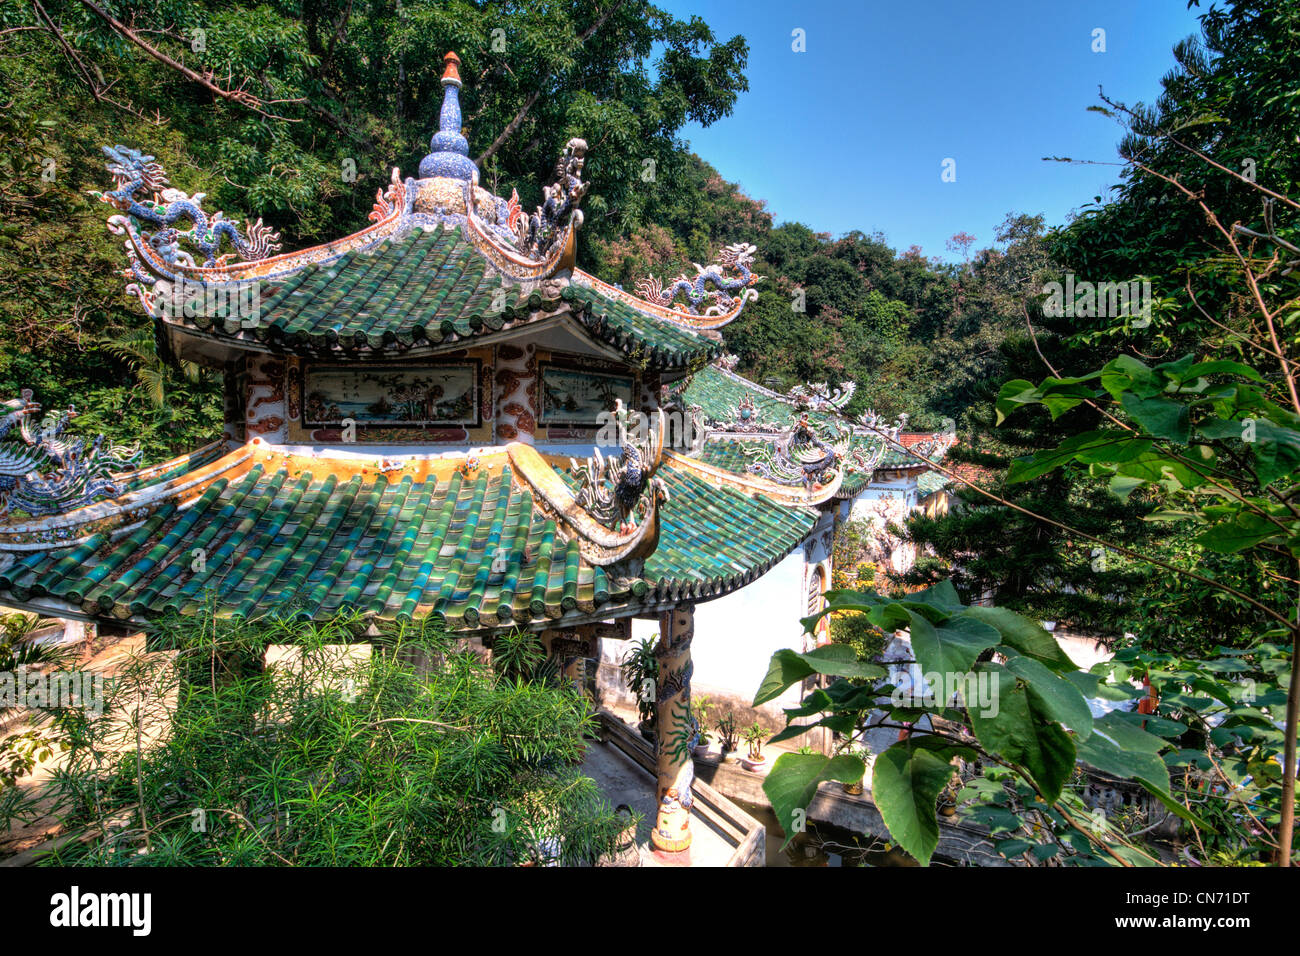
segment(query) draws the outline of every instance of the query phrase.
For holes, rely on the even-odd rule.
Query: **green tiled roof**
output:
[[[535,319],[537,313],[568,308],[592,337],[656,368],[675,368],[713,358],[721,351],[721,342],[603,295],[595,289],[569,284],[550,296],[490,273],[483,255],[465,240],[460,228],[439,227],[426,231],[415,226],[404,233],[324,263],[308,265],[288,275],[261,281],[257,323],[245,329],[227,303],[220,303],[216,314],[168,319],[218,337],[258,342],[279,352],[326,352],[365,350],[400,351],[466,342]]]
[[[722,423],[730,422],[741,400],[748,396],[761,414],[758,425],[774,432],[790,427],[800,415],[792,401],[740,376],[710,365],[697,372],[684,392],[684,402],[700,406],[709,418]],[[758,442],[769,442],[771,438],[749,433],[713,433],[698,457],[706,463],[736,473],[746,473],[753,458],[745,453],[746,447]],[[921,463],[905,450],[888,447],[876,467],[877,471],[916,467]],[[854,497],[871,484],[874,476],[858,471],[848,471],[835,497],[841,498]],[[845,418],[828,413],[810,412],[809,417],[813,423],[851,428],[854,423]],[[877,438],[854,435],[853,447],[874,445]]]
[[[394,619],[434,614],[452,627],[469,629],[597,615],[616,616],[669,601],[705,599],[724,594],[756,578],[803,540],[817,517],[810,509],[788,507],[738,489],[719,488],[669,464],[660,470],[671,496],[662,508],[659,544],[639,577],[618,584],[604,569],[581,560],[576,539],[565,542],[535,505],[529,485],[513,475],[509,464],[483,465],[472,478],[453,471],[444,477],[337,468],[328,460],[245,453],[237,466],[213,468],[211,482],[182,507],[166,498],[137,526],[110,538],[110,530],[95,531],[75,546],[26,554],[0,575],[0,602],[53,598],[100,617],[147,619],[169,611],[192,612],[215,592],[222,609],[245,616],[271,612],[313,619],[347,607]]]
[[[748,380],[710,365],[695,373],[683,396],[688,403],[700,406],[708,417],[718,421],[729,421],[733,411],[744,397],[752,398],[761,415],[759,422],[777,429],[790,425],[794,407],[791,401],[776,397],[769,391]]]
[[[135,491],[150,485],[161,484],[197,470],[217,460],[226,453],[224,441],[216,441],[190,454],[133,473],[121,483],[122,493]]]
[[[951,479],[941,473],[933,471],[927,471],[918,477],[917,482],[918,492],[923,495],[928,495],[945,487],[950,483]]]

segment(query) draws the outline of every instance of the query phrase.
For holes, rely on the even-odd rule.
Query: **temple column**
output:
[[[691,843],[689,816],[692,803],[693,753],[697,732],[690,704],[690,679],[693,667],[690,651],[694,628],[693,605],[685,604],[660,615],[660,637],[654,652],[658,663],[656,756],[657,770],[657,817],[651,840],[656,849],[669,853],[679,853],[687,850]]]

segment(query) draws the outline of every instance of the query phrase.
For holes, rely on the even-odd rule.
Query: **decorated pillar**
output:
[[[675,853],[687,850],[691,843],[689,816],[692,803],[693,751],[699,732],[690,706],[690,679],[693,668],[690,652],[694,629],[693,605],[685,604],[660,615],[660,637],[654,653],[658,663],[657,702],[657,820],[650,840],[658,850]]]
[[[496,438],[502,442],[519,441],[534,445],[537,426],[538,406],[537,394],[538,386],[536,348],[533,343],[521,346],[510,344],[499,345],[496,350]]]

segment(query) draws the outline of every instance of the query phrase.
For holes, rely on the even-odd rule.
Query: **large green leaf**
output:
[[[969,672],[981,652],[998,644],[1001,638],[997,629],[973,617],[955,616],[940,624],[933,624],[920,613],[911,612],[911,642],[915,657],[924,674],[957,675]]]
[[[1135,357],[1127,355],[1120,355],[1101,369],[1100,379],[1102,387],[1118,402],[1125,392],[1133,392],[1145,397],[1157,394],[1163,390],[1163,384],[1154,371]]]
[[[1027,682],[1029,695],[1034,708],[1045,716],[1061,723],[1074,732],[1079,739],[1085,739],[1090,735],[1092,727],[1092,715],[1085,699],[1074,685],[1051,671],[1037,660],[1020,655],[1008,656],[1006,667],[1013,674]]]
[[[1089,739],[1078,742],[1078,757],[1085,764],[1103,773],[1137,782],[1175,814],[1201,827],[1208,825],[1171,795],[1168,769],[1158,752],[1169,744],[1165,741],[1144,731],[1129,720],[1130,716],[1112,712],[1094,721],[1094,732]]]
[[[985,709],[970,707],[967,711],[973,732],[985,749],[1024,768],[1038,785],[1047,801],[1055,801],[1074,767],[1075,747],[1073,740],[1057,723],[1044,717],[1032,705],[1027,687],[1008,669],[998,664],[981,663],[978,671],[989,673],[992,679],[991,691],[996,695],[996,708]]]
[[[1111,712],[1094,721],[1094,733],[1086,740],[1080,740],[1077,747],[1079,760],[1098,771],[1124,779],[1135,780],[1177,815],[1203,826],[1195,816],[1171,796],[1168,768],[1158,752],[1169,744]]]
[[[1241,510],[1232,515],[1228,520],[1219,521],[1197,536],[1196,542],[1209,549],[1221,553],[1233,553],[1249,548],[1283,532],[1281,528],[1264,516],[1252,512]]]
[[[887,676],[885,669],[877,665],[859,661],[855,652],[850,646],[839,644],[827,644],[806,653],[799,653],[789,649],[782,649],[772,655],[767,673],[754,700],[755,706],[777,698],[788,688],[815,673],[841,677],[873,680]]]
[[[1095,462],[1115,463],[1128,461],[1151,451],[1152,439],[1143,437],[1135,437],[1129,432],[1116,429],[1092,431],[1070,436],[1056,448],[1043,450],[1030,457],[1013,460],[1008,470],[1007,482],[1012,484],[1035,479],[1071,461],[1087,464]]]
[[[928,863],[938,844],[939,831],[936,810],[937,799],[955,770],[943,753],[905,741],[892,745],[875,759],[872,780],[872,797],[892,838],[906,851],[924,865]]]
[[[806,810],[816,793],[818,784],[826,780],[854,783],[861,780],[866,769],[862,759],[854,754],[829,757],[819,754],[785,753],[778,757],[763,784],[763,789],[786,836],[785,847],[800,829],[796,817],[796,810]]]
[[[1005,608],[973,606],[963,611],[962,616],[976,619],[997,629],[1001,637],[1001,642],[1025,655],[1038,660],[1059,673],[1069,673],[1077,670],[1077,666],[1067,656],[1053,637],[1041,625]]]
[[[1189,438],[1190,418],[1188,406],[1180,402],[1160,397],[1144,398],[1125,391],[1121,397],[1120,403],[1124,409],[1146,432],[1154,437],[1185,444]]]

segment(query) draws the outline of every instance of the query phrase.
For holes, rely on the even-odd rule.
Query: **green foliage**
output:
[[[898,600],[868,592],[830,591],[825,613],[859,611],[885,631],[909,627],[917,664],[930,681],[960,682],[954,696],[947,682],[927,696],[902,692],[882,680],[883,671],[849,670],[846,654],[798,655],[788,649],[776,652],[754,704],[773,699],[817,668],[838,678],[785,712],[788,721],[811,716],[818,719],[806,726],[791,724],[773,740],[793,738],[813,727],[825,727],[844,736],[836,756],[785,755],[776,762],[764,786],[787,833],[797,833],[797,811],[805,811],[821,780],[860,781],[866,768],[856,744],[869,727],[906,728],[927,717],[931,732],[913,733],[886,749],[874,762],[871,794],[892,837],[921,863],[929,862],[940,837],[935,805],[963,762],[981,761],[1010,773],[986,779],[1010,781],[1023,807],[1027,801],[1056,824],[1049,830],[1054,844],[1076,863],[1112,860],[1117,852],[1150,859],[1150,855],[1120,839],[1117,849],[1093,833],[1078,795],[1066,789],[1078,762],[1116,777],[1133,780],[1185,819],[1200,823],[1191,811],[1174,802],[1167,768],[1159,755],[1173,745],[1115,713],[1094,722],[1081,687],[1096,695],[1099,676],[1081,673],[1040,626],[1005,609],[963,605],[951,583],[945,582]],[[1112,692],[1127,697],[1124,683],[1117,683]],[[821,615],[803,621],[810,628]],[[1025,824],[1012,813],[1017,830]]]
[[[772,734],[756,721],[743,732],[743,739],[748,745],[748,755],[751,760],[757,761],[763,759],[762,750],[763,743]]]
[[[626,688],[636,697],[639,719],[651,729],[657,725],[657,702],[655,690],[659,672],[659,662],[654,652],[657,643],[655,638],[643,637],[634,642],[619,662],[623,670]]]
[[[738,745],[737,719],[733,713],[726,711],[717,721],[714,725],[720,735],[720,746],[724,753],[734,752]]]
[[[112,26],[76,0],[49,0],[38,7],[9,4],[0,11],[0,94],[5,104],[0,129],[6,148],[0,175],[0,338],[27,346],[0,354],[0,393],[11,397],[29,386],[47,409],[75,405],[85,413],[77,425],[144,448],[146,463],[188,451],[220,434],[221,398],[218,378],[164,367],[153,350],[151,323],[123,291],[121,241],[103,228],[108,209],[86,194],[107,182],[99,147],[121,142],[157,156],[179,189],[208,194],[207,206],[236,221],[259,216],[282,232],[286,250],[340,237],[364,227],[376,190],[387,184],[393,164],[412,176],[439,121],[443,53],[454,48],[462,58],[462,103],[472,155],[482,158],[484,183],[508,195],[515,186],[526,209],[540,201],[556,157],[570,136],[591,136],[581,257],[592,260],[591,246],[623,237],[668,211],[696,206],[698,170],[677,136],[686,123],[710,124],[729,113],[746,84],[744,38],[718,39],[700,17],[677,18],[647,2],[580,2],[541,10],[513,3],[434,0],[348,4],[314,0],[301,5],[127,0],[107,7],[135,36]],[[159,61],[141,43],[228,91],[241,90],[257,102],[244,106]],[[695,239],[688,252],[706,258],[706,240]]]
[[[611,849],[623,825],[577,766],[594,719],[585,698],[563,684],[501,673],[429,625],[385,629],[371,654],[347,655],[342,647],[358,638],[365,622],[346,616],[316,625],[192,618],[165,621],[150,638],[158,652],[127,659],[112,681],[105,712],[69,729],[66,763],[45,793],[70,830],[87,838],[60,848],[51,862],[82,865],[514,865],[533,862],[588,863]],[[265,670],[259,661],[267,645],[292,645],[293,652]],[[505,671],[519,670],[518,654]]]
[[[28,670],[38,672],[68,665],[73,657],[66,649],[32,640],[34,632],[54,622],[26,612],[0,613],[0,688],[22,693],[24,689],[24,675]],[[30,773],[37,763],[46,759],[62,746],[59,737],[59,730],[66,715],[56,708],[28,714],[29,728],[0,737],[0,793],[12,787],[17,779]],[[0,698],[0,722],[14,716],[16,709]]]

